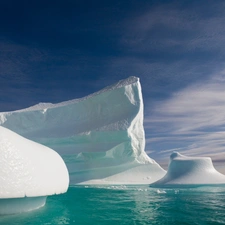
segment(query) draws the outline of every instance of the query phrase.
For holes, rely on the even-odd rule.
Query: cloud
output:
[[[0,41],[1,53],[0,55],[1,59],[0,63],[1,73],[0,71],[1,78],[5,77],[8,78],[21,79],[25,79],[25,77],[28,77],[28,73],[32,71],[31,65],[32,67],[35,63],[37,64],[43,62],[45,62],[49,57],[49,53],[46,51],[36,47],[32,47],[20,44],[6,40],[2,39]]]
[[[48,101],[49,96],[56,95],[57,92],[53,92],[54,88],[54,86],[58,79],[52,71],[56,71],[59,70],[65,60],[63,57],[66,53],[57,55],[47,49],[43,49],[37,46],[28,44],[24,45],[2,38],[0,41],[0,46],[1,50],[0,57],[0,87],[1,91],[0,102],[0,107],[2,111],[14,110],[32,105],[37,103],[42,99]],[[52,92],[52,93],[47,94],[47,92]]]
[[[125,31],[121,42],[130,49],[131,52],[149,53],[150,51],[165,52],[169,54],[168,50],[171,50],[170,54],[189,53],[199,51],[208,52],[217,51],[221,52],[221,46],[224,46],[225,36],[225,26],[224,28],[225,17],[224,13],[225,5],[224,1],[209,1],[208,4],[194,3],[184,4],[181,2],[176,2],[174,1],[170,3],[158,4],[157,5],[146,9],[142,15],[135,16],[132,20],[127,20],[125,24]]]
[[[170,98],[154,105],[154,109],[148,106],[145,121],[146,136],[147,142],[147,147],[157,159],[161,157],[161,160],[166,160],[174,149],[187,155],[198,156],[209,156],[216,161],[225,161],[225,113],[225,89],[224,70],[204,81],[198,82],[172,94]]]
[[[183,2],[178,1],[162,4],[156,4],[150,7],[146,7],[146,11],[125,20],[123,33],[120,43],[127,56],[116,60],[112,64],[111,71],[119,65],[120,68],[126,68],[130,67],[130,71],[141,78],[145,107],[145,119],[144,123],[146,134],[146,151],[155,159],[164,163],[168,161],[169,156],[171,152],[176,150],[188,155],[210,156],[215,160],[225,160],[224,148],[225,148],[224,136],[225,120],[224,112],[225,108],[225,101],[224,97],[225,83],[224,45],[225,41],[225,17],[224,13],[225,5],[224,1],[208,1],[206,5],[202,1],[183,4]],[[129,69],[123,70],[129,72]]]

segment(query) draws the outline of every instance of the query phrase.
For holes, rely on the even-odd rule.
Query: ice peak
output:
[[[178,152],[174,151],[170,156],[170,160],[172,160],[178,157],[184,157],[186,156],[182,155]]]

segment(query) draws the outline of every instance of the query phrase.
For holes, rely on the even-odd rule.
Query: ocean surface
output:
[[[185,188],[165,189],[151,188],[148,186],[120,186],[74,186],[69,188],[66,194],[52,196],[48,197],[45,206],[37,210],[31,212],[14,215],[0,216],[0,224],[9,225],[41,225],[76,224],[81,225],[85,224],[96,225],[123,225],[168,224],[188,224],[192,225],[197,224],[225,224],[225,187],[203,187]]]

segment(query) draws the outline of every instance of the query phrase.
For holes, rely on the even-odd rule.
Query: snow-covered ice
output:
[[[161,187],[166,186],[170,187],[175,186],[180,186],[185,185],[183,186],[194,185],[212,185],[225,184],[225,176],[216,170],[213,165],[212,161],[210,157],[191,157],[185,156],[177,152],[171,153],[170,160],[168,170],[165,176],[159,180],[151,184],[152,187]]]
[[[46,103],[41,103],[26,109],[9,112],[4,112],[0,113],[0,125],[9,129],[25,137],[54,149],[62,156],[69,170],[71,184],[83,184],[87,183],[102,184],[149,184],[163,177],[166,172],[152,159],[145,153],[145,135],[143,125],[143,102],[140,82],[138,77],[130,77],[91,95],[85,97],[56,104]]]
[[[0,204],[0,214],[28,211],[43,206],[45,202],[46,196],[50,195],[63,193],[67,191],[69,183],[69,178],[68,171],[64,162],[58,153],[47,147],[27,139],[6,128],[0,126]]]

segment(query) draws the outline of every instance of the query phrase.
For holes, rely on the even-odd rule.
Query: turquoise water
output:
[[[96,187],[86,186],[75,186],[70,188],[66,194],[48,197],[45,207],[32,212],[15,215],[3,216],[0,217],[0,224],[9,225],[44,225],[51,224],[55,225],[62,224],[73,224],[84,225],[82,224],[105,225],[116,224],[120,225],[124,224],[128,225],[149,224],[188,224],[192,225],[197,224],[225,224],[225,187],[204,187],[180,189],[156,189],[145,186],[101,186]]]

